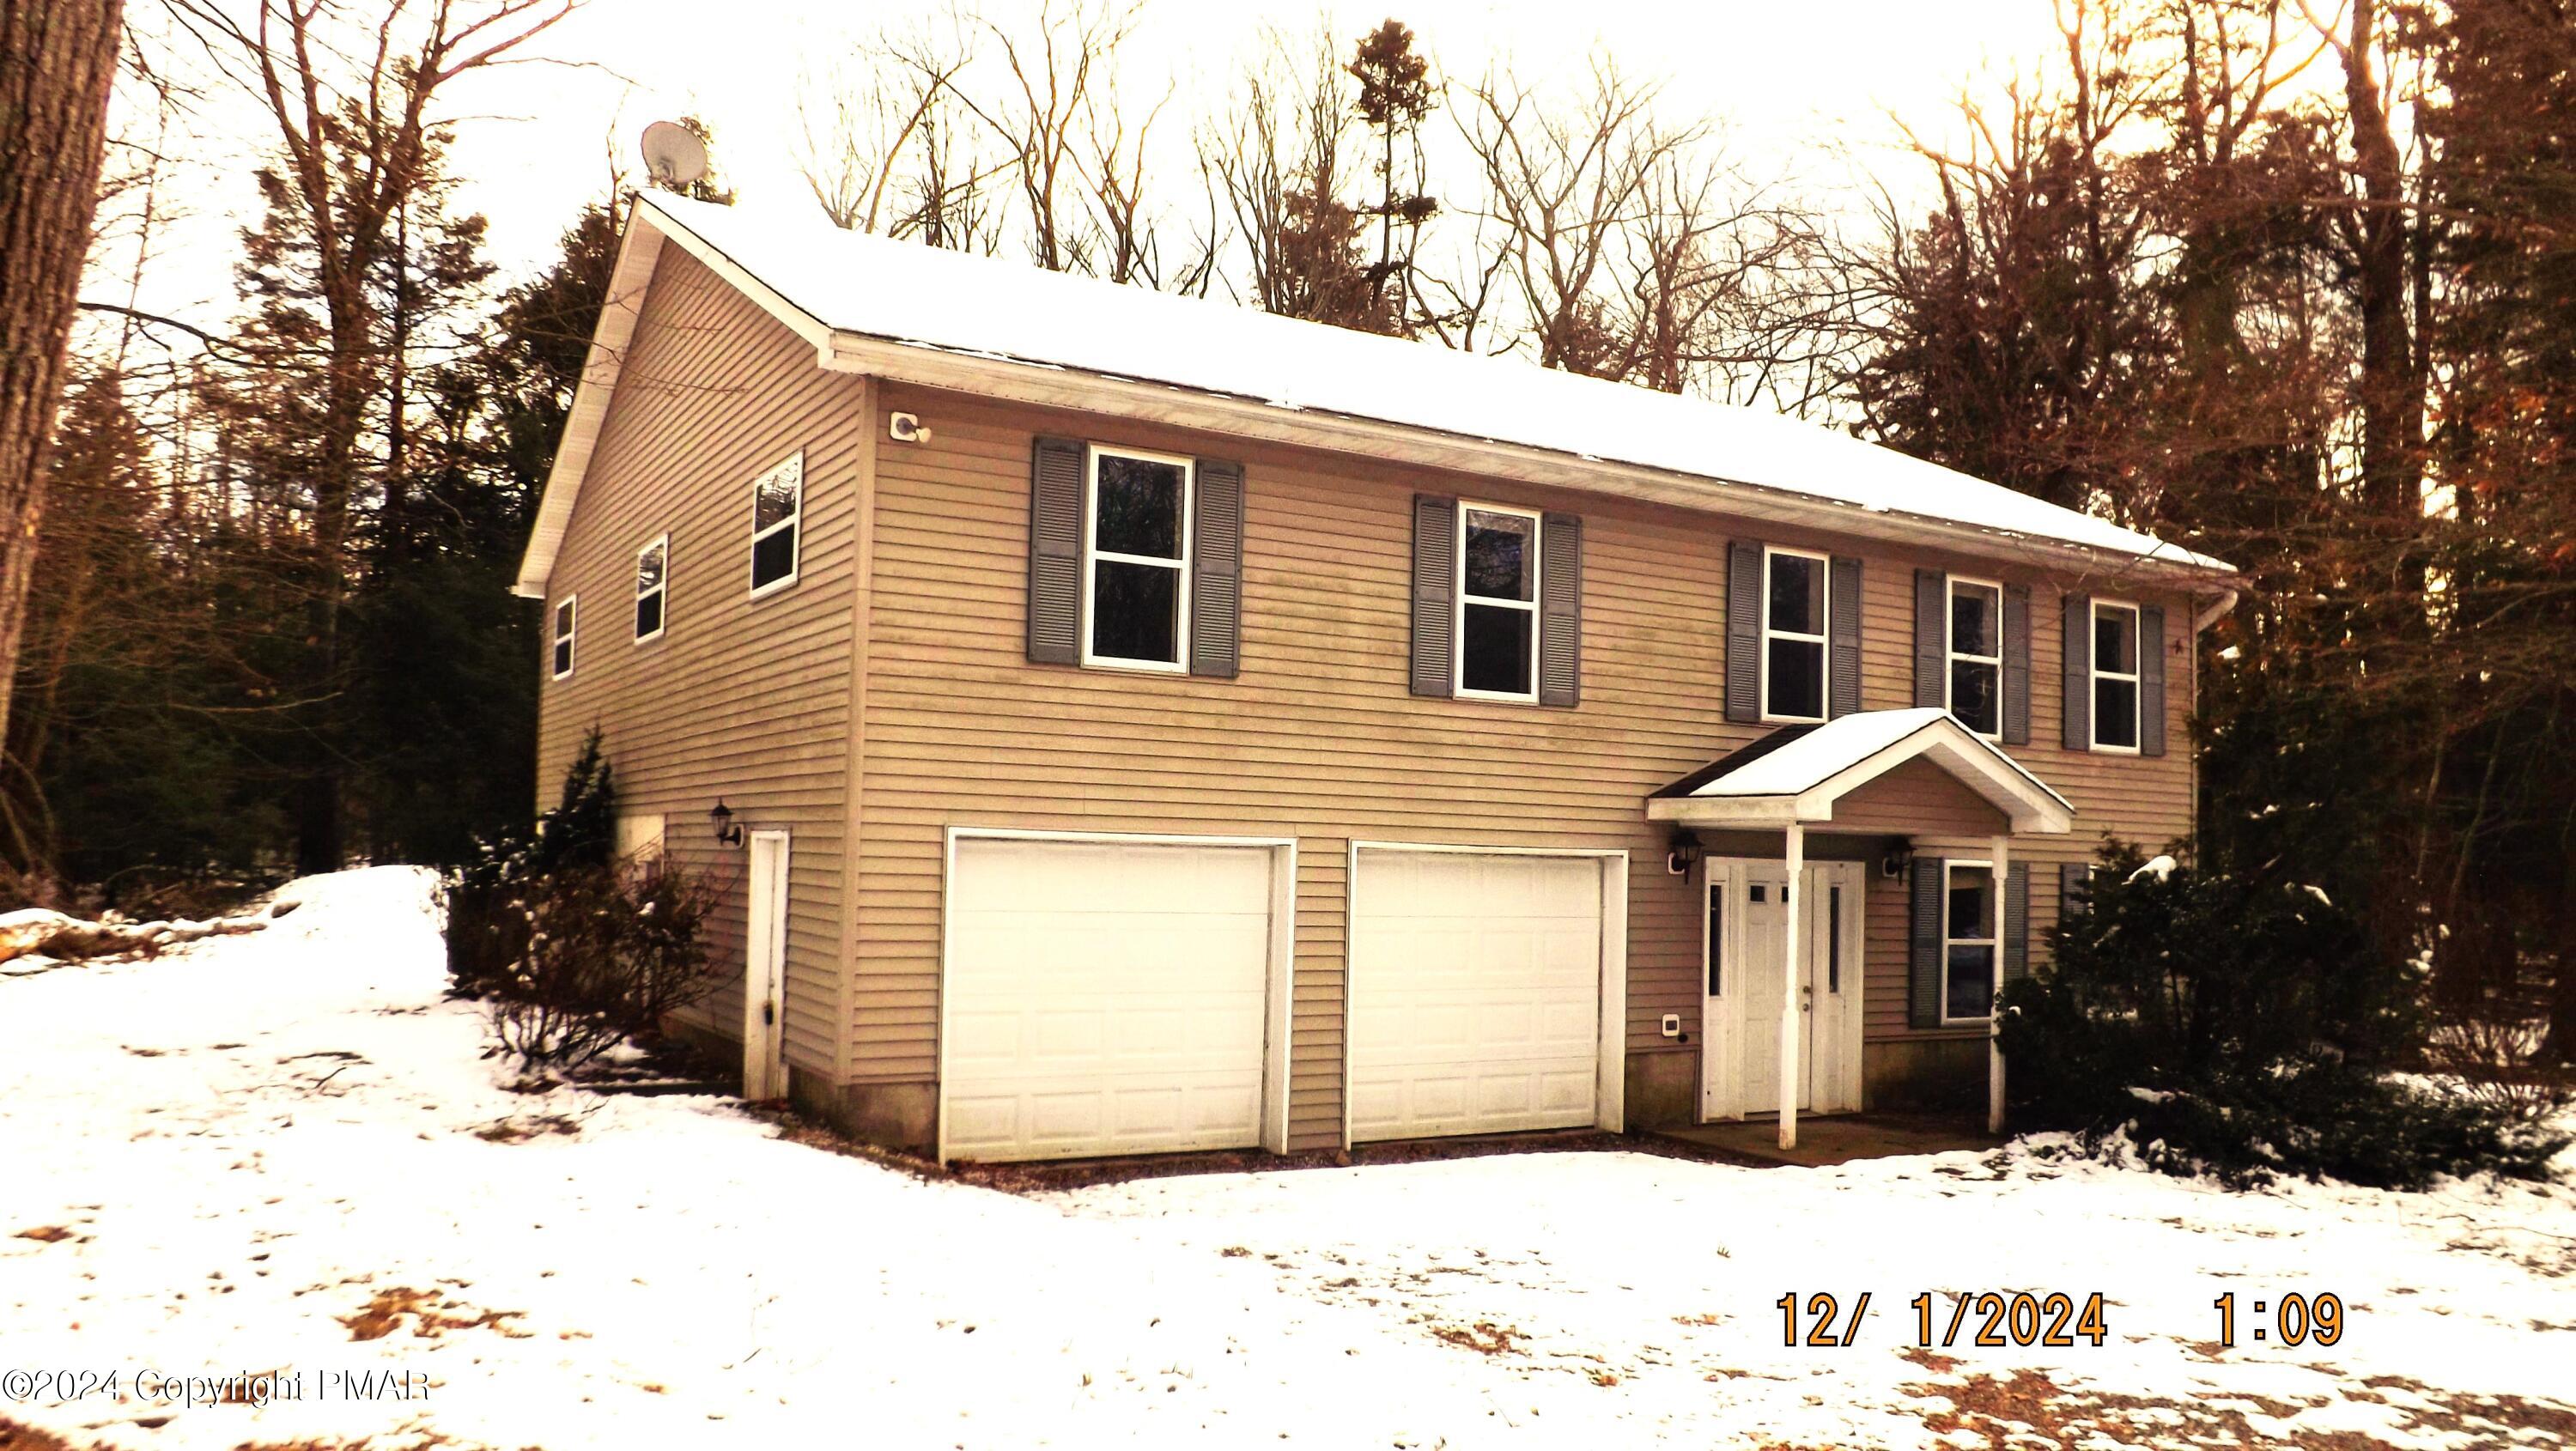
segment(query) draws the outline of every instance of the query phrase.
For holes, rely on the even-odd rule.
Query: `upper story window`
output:
[[[1084,562],[1086,634],[1083,663],[1180,672],[1186,667],[1193,465],[1189,459],[1095,447],[1090,452]]]
[[[2134,604],[2096,600],[2092,605],[2092,744],[2097,750],[2135,752],[2140,748],[2140,611]]]
[[[1820,722],[1826,718],[1829,556],[1779,548],[1765,548],[1761,632],[1763,719],[1775,721]]]
[[[1542,520],[1537,513],[1497,506],[1465,505],[1459,511],[1456,693],[1460,697],[1536,701],[1540,592],[1538,561]]]
[[[1948,587],[1949,623],[1947,650],[1947,709],[1974,733],[1994,740],[2003,734],[2004,688],[2001,585],[1992,582],[1952,577]]]
[[[659,637],[663,632],[666,620],[668,538],[665,534],[638,551],[634,582],[635,599],[634,640],[640,643]]]
[[[552,618],[552,674],[555,679],[569,677],[575,666],[577,596],[568,596],[555,605]]]
[[[1945,1021],[1983,1020],[1991,1016],[2001,950],[1995,874],[1989,863],[1947,860],[1945,869],[1942,1009]]]
[[[803,457],[800,451],[757,479],[754,484],[751,580],[751,593],[754,598],[791,585],[797,578],[800,552]]]

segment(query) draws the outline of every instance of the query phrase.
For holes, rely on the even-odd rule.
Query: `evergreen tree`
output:
[[[1414,313],[1413,254],[1423,226],[1437,213],[1437,201],[1424,190],[1420,129],[1436,102],[1427,59],[1414,51],[1414,32],[1393,18],[1360,39],[1348,71],[1359,84],[1354,110],[1379,139],[1379,200],[1367,210],[1379,223],[1379,257],[1367,270],[1370,314],[1405,319]],[[1399,145],[1409,150],[1413,173],[1399,188]],[[1403,255],[1396,252],[1395,232],[1399,224],[1407,230]]]

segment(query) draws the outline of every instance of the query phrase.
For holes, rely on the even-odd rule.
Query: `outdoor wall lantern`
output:
[[[720,798],[709,814],[716,841],[720,846],[730,848],[741,846],[744,840],[744,829],[735,823],[733,811]]]
[[[1882,877],[1891,880],[1902,878],[1911,865],[1912,853],[1910,846],[1901,843],[1890,848],[1882,858],[1880,868]]]
[[[1702,844],[1689,829],[1678,829],[1674,834],[1668,851],[1667,864],[1668,873],[1678,876],[1687,875],[1693,866],[1703,860],[1705,853]]]

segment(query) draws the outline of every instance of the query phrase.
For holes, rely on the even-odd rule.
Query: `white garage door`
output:
[[[1350,1116],[1353,1141],[1587,1126],[1596,1122],[1602,951],[1602,868],[1596,859],[1367,849],[1358,857],[1350,998]]]
[[[945,978],[944,1139],[950,1157],[985,1160],[1054,1158],[1254,1146],[1260,1141],[1273,856],[1266,848],[964,838],[956,845]]]

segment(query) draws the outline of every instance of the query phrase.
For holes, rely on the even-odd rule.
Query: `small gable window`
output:
[[[1088,626],[1083,662],[1179,672],[1184,666],[1186,648],[1192,465],[1187,459],[1094,447],[1091,451],[1090,506],[1086,532],[1085,582],[1088,593],[1083,614]]]
[[[1990,582],[1954,577],[1949,581],[1949,616],[1947,678],[1947,709],[1974,733],[1993,740],[2003,735],[2004,687],[2001,586]]]
[[[1761,629],[1762,698],[1764,718],[1776,721],[1823,721],[1826,717],[1829,556],[1769,547],[1764,554],[1765,573]]]
[[[1459,510],[1458,640],[1456,693],[1461,697],[1535,701],[1540,599],[1538,560],[1542,519],[1537,513],[1494,506],[1468,505]]]
[[[794,583],[799,567],[803,457],[801,450],[758,478],[754,483],[751,579],[751,593],[755,598]]]
[[[2096,600],[2092,606],[2092,708],[2093,746],[2100,750],[2134,752],[2140,747],[2140,708],[2139,609],[2131,604]]]
[[[663,633],[666,619],[668,539],[667,533],[638,552],[634,583],[635,596],[634,639],[639,643],[655,639]]]
[[[567,678],[573,671],[575,664],[577,596],[568,596],[554,606],[552,632],[552,674],[555,679]]]

